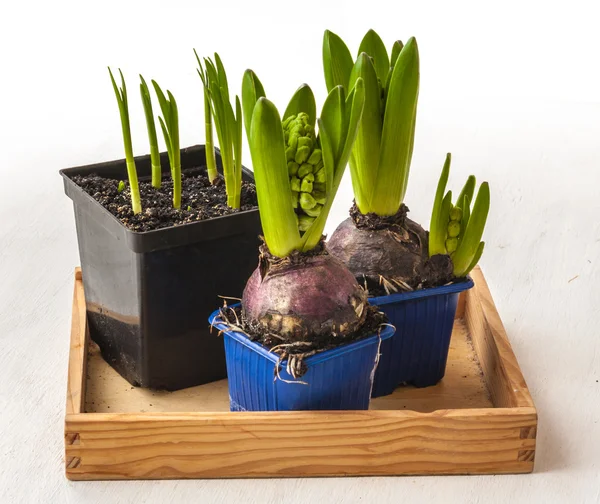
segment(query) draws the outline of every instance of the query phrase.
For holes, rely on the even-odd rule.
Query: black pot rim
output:
[[[249,214],[258,211],[258,207],[250,210],[242,211],[227,215],[213,217],[199,221],[186,223],[178,225],[173,225],[162,228],[145,231],[136,231],[132,230],[126,226],[113,214],[89,194],[80,186],[73,181],[72,176],[84,170],[88,171],[94,168],[101,170],[104,166],[126,160],[122,159],[102,162],[89,165],[83,165],[59,170],[60,175],[71,182],[76,190],[80,192],[86,199],[101,209],[123,228],[133,235],[142,236],[146,236],[166,231],[175,228],[180,228],[196,226],[208,221],[216,221],[239,215]],[[150,159],[150,155],[144,155],[135,157],[136,162]],[[253,176],[253,172],[244,166],[242,168],[243,174]],[[184,152],[194,148],[201,147],[200,145],[195,145],[180,149]],[[145,180],[148,176],[140,176],[139,180]],[[220,153],[219,147],[215,147],[215,152]],[[167,170],[163,170],[163,173],[171,173]]]
[[[75,205],[85,208],[108,229],[115,235],[123,237],[134,252],[146,252],[215,239],[232,233],[239,233],[240,226],[252,226],[259,214],[258,207],[230,214],[178,225],[174,225],[146,231],[134,231],[126,226],[104,206],[73,181],[72,176],[95,173],[101,176],[119,177],[126,176],[126,159],[98,163],[58,170],[63,179],[65,192],[73,201]],[[202,165],[205,161],[205,145],[195,145],[181,149],[183,170]],[[150,155],[134,157],[139,179],[145,179],[150,176],[151,162]],[[170,173],[167,153],[160,153],[164,174]],[[253,172],[242,165],[242,178],[247,181],[254,181]],[[222,173],[220,150],[215,149],[218,170]]]

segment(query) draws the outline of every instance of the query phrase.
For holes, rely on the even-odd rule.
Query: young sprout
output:
[[[179,134],[178,111],[177,105],[174,97],[171,92],[167,89],[167,98],[156,81],[151,80],[157,95],[162,114],[162,117],[159,116],[159,120],[167,148],[170,165],[171,176],[173,181],[173,207],[178,210],[181,206],[181,172],[180,149]]]
[[[140,85],[140,91],[145,115],[150,146],[152,187],[160,188],[162,175],[161,170],[160,154],[159,151],[154,117],[153,113],[151,97],[148,87],[144,78],[140,75],[141,82]]]
[[[230,100],[226,73],[219,55],[215,52],[215,62],[209,58],[204,58],[204,67],[198,57],[199,68],[198,73],[203,83],[205,100],[205,121],[207,132],[207,167],[211,183],[216,176],[216,166],[213,162],[214,150],[212,144],[212,122],[214,122],[220,148],[227,195],[227,204],[232,208],[240,208],[242,174],[242,114],[240,101],[238,96],[235,97],[235,115]],[[211,117],[207,117],[207,107]]]
[[[322,109],[321,116],[317,121],[315,100],[311,89],[306,85],[301,86],[296,92],[281,118],[275,105],[264,96],[264,89],[256,76],[250,69],[244,75],[242,92],[245,121],[254,170],[260,214],[265,240],[271,253],[278,257],[285,257],[295,250],[306,252],[317,246],[321,239],[327,217],[347,163],[360,121],[365,101],[363,82],[360,78],[348,97],[341,86],[335,87],[329,94]],[[318,137],[315,132],[316,123],[319,128]]]
[[[119,193],[123,192],[126,186],[125,187],[125,182],[122,180],[120,180],[117,188],[118,192]]]
[[[217,179],[218,175],[214,148],[212,116],[210,96],[207,85],[207,79],[199,57],[195,49],[194,51],[199,67],[197,71],[203,83],[204,110],[205,126],[205,151],[208,177],[211,184]]]
[[[371,29],[362,40],[355,63],[349,50],[340,37],[329,31],[325,31],[323,43],[323,59],[325,79],[328,91],[339,84],[351,90],[359,78],[363,79],[366,97],[363,117],[350,160],[350,168],[355,199],[360,212],[364,214],[372,212],[382,216],[395,215],[398,211],[405,195],[413,149],[419,84],[419,55],[416,39],[410,38],[405,46],[399,40],[393,44],[390,58],[380,37]]]
[[[121,122],[124,145],[126,159],[126,163],[131,195],[132,207],[134,214],[140,213],[142,209],[139,190],[137,174],[133,152],[130,127],[128,106],[127,93],[126,87],[123,75],[119,68],[119,73],[121,77],[121,87],[119,88],[116,83],[111,70],[108,68],[112,84],[118,104]]]
[[[476,182],[474,175],[469,176],[454,206],[452,202],[452,192],[448,191],[444,196],[449,174],[452,155],[448,152],[437,187],[430,224],[429,247],[429,256],[440,254],[449,254],[455,267],[453,273],[455,277],[460,278],[465,277],[477,264],[483,252],[485,243],[481,240],[489,211],[490,199],[489,186],[487,182],[483,182],[480,187],[472,209],[471,204],[473,199]]]

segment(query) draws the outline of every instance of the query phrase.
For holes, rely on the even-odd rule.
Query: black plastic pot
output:
[[[218,380],[227,377],[223,340],[210,330],[206,320],[219,302],[219,295],[240,297],[246,282],[257,265],[258,237],[261,231],[258,209],[207,220],[142,233],[132,232],[72,180],[73,175],[93,174],[127,180],[125,159],[116,161],[61,170],[66,194],[73,200],[90,335],[99,346],[105,360],[134,386],[174,390]],[[182,170],[205,165],[205,146],[194,146],[181,150]],[[151,172],[150,156],[136,157],[139,178],[149,177]],[[166,175],[169,169],[168,157],[164,152],[160,157]],[[243,179],[253,181],[253,173],[244,167]],[[221,172],[221,159],[217,152],[217,164]]]

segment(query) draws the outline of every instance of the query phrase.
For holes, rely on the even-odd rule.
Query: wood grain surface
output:
[[[488,290],[478,288],[485,281],[477,270],[476,286],[463,301],[465,318],[456,320],[452,340],[452,349],[447,376],[434,388],[401,387],[390,396],[374,400],[370,411],[229,413],[226,380],[177,392],[159,392],[132,387],[100,359],[98,348],[88,342],[85,321],[73,322],[71,339],[74,376],[69,382],[69,390],[79,388],[81,397],[69,392],[65,426],[66,472],[69,479],[125,479],[308,476],[432,474],[477,474],[530,472],[533,468],[537,427],[537,414],[530,398],[528,404],[521,404],[529,395]],[[86,317],[81,308],[83,288],[80,276],[76,275],[73,318]],[[87,382],[81,381],[87,364]],[[487,386],[503,391],[489,393]],[[85,413],[76,411],[84,405]]]

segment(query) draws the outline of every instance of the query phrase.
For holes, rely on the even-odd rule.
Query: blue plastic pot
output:
[[[444,377],[455,314],[460,293],[473,287],[473,281],[469,279],[445,286],[377,297],[368,298],[370,303],[376,305],[388,316],[389,322],[397,328],[394,337],[382,342],[380,360],[375,376],[372,397],[388,396],[401,384],[411,384],[417,387],[425,387],[437,384]]]
[[[209,318],[209,322],[223,332],[225,348],[231,411],[281,411],[304,410],[368,410],[373,380],[373,374],[379,343],[378,334],[349,344],[319,353],[306,359],[308,370],[300,380],[308,384],[284,382],[295,380],[286,371],[286,360],[280,364],[279,379],[275,379],[275,367],[279,358],[263,346],[252,341],[242,333],[229,330],[225,324],[213,321],[219,314],[218,309]],[[394,328],[386,326],[381,331],[382,344],[394,334]]]

